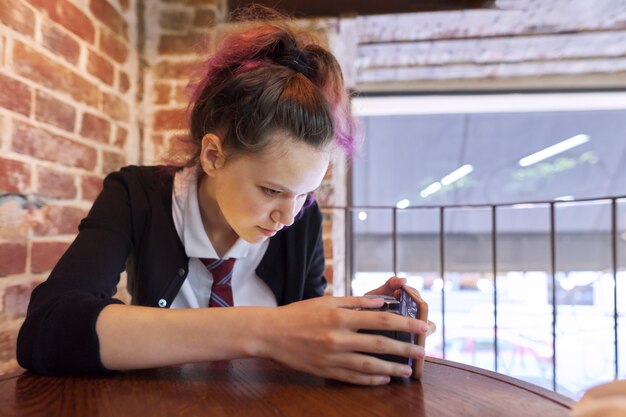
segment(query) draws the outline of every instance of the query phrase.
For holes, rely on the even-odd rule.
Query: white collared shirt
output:
[[[175,227],[189,259],[189,272],[181,288],[172,303],[170,308],[191,308],[208,307],[213,279],[211,274],[199,258],[219,258],[204,229],[201,217],[197,193],[198,169],[194,167],[181,170],[175,174],[172,200],[172,211]],[[235,306],[276,306],[277,302],[275,296],[267,285],[256,275],[255,270],[263,257],[269,245],[269,239],[253,244],[239,238],[233,246],[224,254],[223,258],[237,258],[234,266],[232,279],[233,301]]]

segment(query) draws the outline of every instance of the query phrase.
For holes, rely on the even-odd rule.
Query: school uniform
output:
[[[19,333],[17,343],[17,360],[23,368],[42,373],[107,373],[100,360],[98,340],[95,327],[98,314],[106,305],[123,302],[113,298],[121,272],[127,270],[128,288],[133,304],[158,308],[185,307],[195,297],[199,304],[205,295],[183,296],[184,286],[191,269],[193,278],[198,281],[197,257],[188,255],[181,239],[185,240],[184,228],[176,217],[176,206],[182,194],[175,194],[174,180],[179,169],[163,166],[146,167],[130,166],[107,176],[102,190],[86,218],[80,223],[77,237],[59,261],[46,281],[34,289],[25,321]],[[279,232],[259,247],[235,248],[234,257],[245,259],[250,249],[257,255],[258,265],[243,265],[243,275],[256,279],[257,288],[267,288],[260,292],[263,305],[281,305],[323,295],[326,284],[324,276],[324,258],[321,227],[321,214],[318,205],[314,204],[302,212],[293,225]],[[233,278],[235,306],[238,292],[246,296],[239,296],[242,305],[251,303],[251,291],[237,290],[237,278]]]

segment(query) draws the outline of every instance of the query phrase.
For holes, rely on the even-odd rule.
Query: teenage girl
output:
[[[410,376],[410,367],[363,354],[369,352],[393,354],[418,359],[425,355],[420,347],[381,336],[356,333],[359,328],[426,333],[426,322],[392,314],[354,310],[382,306],[382,298],[322,297],[325,286],[320,210],[310,197],[323,180],[332,152],[340,148],[349,153],[353,146],[347,96],[337,60],[306,33],[276,22],[253,25],[225,37],[217,51],[209,59],[190,105],[189,141],[175,156],[184,162],[175,166],[130,166],[107,176],[101,193],[80,226],[78,235],[46,280],[33,291],[27,315],[18,337],[17,358],[24,368],[43,373],[96,373],[245,357],[271,358],[290,367],[316,375],[359,384],[372,385],[388,383],[391,376]],[[126,269],[132,306],[113,298],[120,275]],[[393,295],[406,281],[394,277],[370,294]],[[222,276],[211,267],[215,262],[233,267]],[[211,305],[221,305],[227,308],[205,308]]]

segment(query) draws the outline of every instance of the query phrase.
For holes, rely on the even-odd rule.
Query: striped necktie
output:
[[[235,258],[223,259],[210,259],[200,258],[212,275],[213,281],[209,303],[209,307],[228,307],[233,306],[233,299],[231,281],[232,281],[233,267],[235,262]]]

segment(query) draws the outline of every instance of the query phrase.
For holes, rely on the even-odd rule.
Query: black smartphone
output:
[[[372,295],[366,297],[375,298],[384,298],[384,304],[379,308],[368,310],[382,311],[427,321],[428,311],[428,305],[422,300],[418,291],[408,286],[403,286],[401,290],[399,300],[391,296],[382,296]],[[424,347],[426,335],[397,331],[389,331],[362,329],[358,333],[381,335],[397,340],[408,343],[417,344]],[[413,368],[412,378],[416,379],[420,379],[423,373],[424,360],[415,360],[397,355],[366,353],[381,359],[409,365]]]

